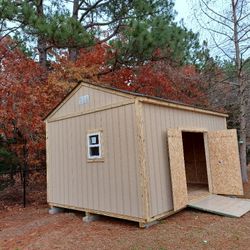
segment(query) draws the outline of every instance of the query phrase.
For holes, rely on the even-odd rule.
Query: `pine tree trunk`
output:
[[[72,48],[70,49],[69,50],[69,57],[71,61],[75,62],[77,59],[79,51],[80,50],[76,48]],[[79,1],[80,0],[74,0],[73,5],[73,12],[72,17],[77,20],[78,18]]]
[[[37,44],[38,51],[39,57],[39,64],[44,68],[48,67],[47,66],[47,56],[46,39],[45,41],[42,37],[38,37]],[[41,17],[45,16],[44,15],[43,4],[43,0],[38,0],[37,3],[37,15]]]
[[[78,54],[78,49],[74,48],[70,48],[72,49],[69,49],[69,59],[74,62],[77,60]]]
[[[44,68],[48,67],[47,66],[47,56],[46,41],[43,40],[45,39],[39,38],[38,39],[37,45],[39,56],[39,64]]]

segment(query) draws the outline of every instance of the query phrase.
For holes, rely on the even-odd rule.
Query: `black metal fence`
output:
[[[250,146],[248,144],[247,149],[247,161],[249,165],[250,162]]]
[[[27,202],[33,203],[46,202],[46,168],[35,168],[33,169],[24,170],[20,170],[5,172],[0,172],[0,205],[5,206],[10,206],[15,204],[19,204],[26,208]]]

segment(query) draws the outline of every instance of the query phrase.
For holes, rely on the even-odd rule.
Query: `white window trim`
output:
[[[94,132],[90,133],[87,133],[87,140],[88,156],[88,160],[92,160],[99,159],[103,158],[102,153],[102,147],[101,143],[102,145],[101,136],[101,132]],[[90,153],[90,148],[93,147],[99,147],[99,155],[97,156],[91,156]],[[94,145],[90,145],[90,137],[95,135],[98,135],[99,143]]]

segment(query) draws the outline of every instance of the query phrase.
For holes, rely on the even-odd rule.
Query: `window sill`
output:
[[[100,162],[104,162],[104,158],[98,158],[94,159],[89,159],[88,158],[87,163],[93,163]]]

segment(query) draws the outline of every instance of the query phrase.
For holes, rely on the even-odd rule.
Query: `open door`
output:
[[[234,195],[243,195],[243,190],[241,173],[237,140],[236,130],[225,130],[221,131],[214,131],[208,132],[208,149],[210,168],[212,189],[213,193],[217,194]]]
[[[173,203],[174,207],[174,211],[176,211],[183,208],[187,205],[188,202],[187,185],[184,158],[183,147],[182,134],[181,130],[175,129],[169,129],[167,133],[168,139],[169,161],[171,177],[172,187]]]

